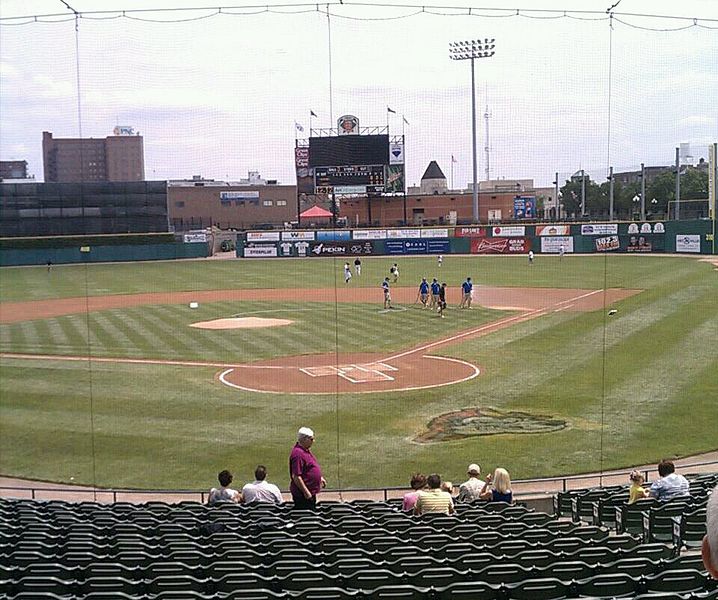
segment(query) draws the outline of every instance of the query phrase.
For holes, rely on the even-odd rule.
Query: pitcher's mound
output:
[[[264,318],[252,317],[238,317],[234,318],[224,318],[190,324],[191,327],[215,330],[272,327],[283,326],[292,324],[293,320],[283,319]]]

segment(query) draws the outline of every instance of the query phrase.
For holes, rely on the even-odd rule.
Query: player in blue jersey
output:
[[[429,291],[430,288],[426,278],[422,278],[422,280],[419,286],[419,297],[424,309],[428,307]]]
[[[438,307],[439,299],[439,294],[441,286],[436,278],[434,278],[430,286],[431,292],[431,302],[430,306],[431,310],[433,310]]]
[[[382,287],[384,298],[384,309],[392,309],[389,282],[389,277],[386,277],[382,283]]]
[[[462,298],[460,303],[459,308],[466,308],[471,309],[473,285],[471,281],[471,277],[467,277],[465,282],[462,285]]]

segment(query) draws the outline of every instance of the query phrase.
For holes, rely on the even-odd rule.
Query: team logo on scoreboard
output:
[[[359,122],[358,118],[352,115],[344,115],[339,118],[337,122],[339,135],[355,134],[359,134]]]

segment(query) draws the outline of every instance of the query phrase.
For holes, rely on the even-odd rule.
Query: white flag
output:
[[[296,129],[300,132],[303,132],[304,130],[303,126],[300,124],[296,122],[295,121],[295,125]]]

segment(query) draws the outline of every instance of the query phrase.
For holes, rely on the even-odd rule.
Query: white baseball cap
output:
[[[298,431],[298,437],[301,438],[305,437],[309,437],[313,438],[314,437],[314,433],[312,429],[307,427],[301,427]]]
[[[477,464],[473,463],[468,466],[467,472],[470,474],[480,474],[481,472],[480,466]]]

